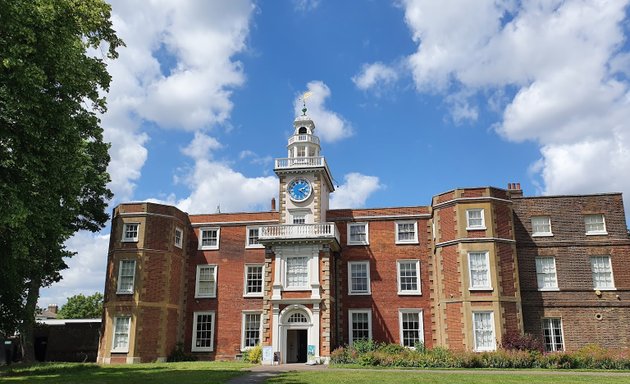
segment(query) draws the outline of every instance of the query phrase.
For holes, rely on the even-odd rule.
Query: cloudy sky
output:
[[[333,207],[368,207],[429,205],[432,195],[457,187],[488,186],[505,187],[508,182],[520,182],[527,195],[623,192],[630,207],[630,31],[628,1],[494,1],[472,0],[342,1],[322,0],[250,1],[112,0],[114,27],[127,45],[108,67],[114,79],[108,99],[109,111],[102,118],[106,141],[111,142],[110,187],[115,194],[110,209],[122,202],[149,200],[172,204],[190,213],[229,212],[267,210],[278,189],[272,159],[286,156],[286,141],[301,105],[297,98],[305,91],[313,91],[307,105],[338,188],[332,196]],[[78,233],[67,245],[79,254],[71,259],[63,281],[41,292],[40,307],[52,303],[63,304],[69,295],[103,291],[109,227],[99,234]]]

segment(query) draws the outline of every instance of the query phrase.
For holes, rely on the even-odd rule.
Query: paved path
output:
[[[238,377],[234,378],[227,382],[229,384],[254,384],[263,383],[268,379],[280,373],[292,371],[317,370],[324,370],[328,369],[328,365],[308,365],[301,363],[296,364],[268,365],[261,365],[246,369],[251,373]]]
[[[603,371],[570,371],[558,369],[532,370],[527,369],[519,370],[498,369],[494,370],[478,369],[446,369],[442,370],[436,369],[377,369],[361,368],[357,369],[347,368],[329,368],[328,365],[315,365],[311,366],[303,364],[283,364],[281,365],[263,365],[257,366],[247,369],[250,373],[230,380],[227,384],[256,384],[263,383],[268,379],[280,373],[294,371],[342,370],[347,371],[373,371],[377,372],[392,371],[404,371],[421,373],[458,374],[507,375],[519,374],[536,375],[559,375],[604,377],[609,376],[630,377],[630,372]]]

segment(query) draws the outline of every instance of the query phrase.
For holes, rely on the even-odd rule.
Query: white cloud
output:
[[[170,196],[167,201],[155,198],[149,201],[159,202],[177,206],[181,210],[190,213],[214,213],[219,206],[222,212],[234,212],[264,210],[269,210],[271,198],[278,195],[278,181],[276,176],[260,177],[248,177],[232,169],[229,164],[214,159],[213,151],[223,146],[215,139],[202,133],[196,133],[192,141],[182,152],[194,160],[194,165],[178,181],[188,187],[191,191],[190,196],[177,200],[174,196]],[[249,156],[257,156],[252,151],[243,151],[239,157],[243,159]]]
[[[364,90],[369,90],[375,88],[379,88],[387,86],[394,82],[398,79],[398,73],[391,67],[387,66],[379,62],[369,64],[364,64],[360,73],[354,76],[352,80],[359,89]]]
[[[616,190],[626,192],[626,199],[630,199],[630,179],[627,175],[630,146],[627,124],[630,119],[630,83],[627,76],[630,71],[630,54],[625,47],[624,25],[628,1],[605,2],[584,0],[566,1],[457,1],[457,6],[426,0],[404,0],[403,4],[407,23],[419,48],[406,60],[419,92],[437,92],[445,94],[455,120],[463,118],[475,119],[479,106],[474,105],[474,97],[480,93],[491,94],[487,108],[501,112],[503,119],[494,126],[499,134],[511,141],[533,140],[540,145],[541,158],[532,169],[542,177],[544,193],[578,193]],[[461,94],[469,95],[462,102]]]
[[[331,194],[330,203],[331,209],[354,208],[360,208],[364,206],[368,198],[375,192],[383,187],[378,177],[363,175],[359,173],[350,173],[344,176],[344,183],[340,186]]]
[[[315,10],[319,5],[320,4],[320,0],[293,0],[294,9],[297,11],[302,12],[306,12]]]
[[[144,2],[140,8],[133,2],[112,0],[112,25],[127,46],[119,49],[120,57],[107,65],[113,79],[108,97],[108,112],[102,117],[105,139],[112,143],[110,154],[112,158],[109,169],[112,179],[110,186],[119,202],[133,198],[133,191],[147,157],[146,143],[149,138],[142,130],[143,122],[150,121],[162,128],[175,128],[195,131],[226,122],[232,109],[231,90],[243,84],[245,78],[241,63],[232,59],[235,54],[244,50],[251,16],[254,6],[249,0],[229,1],[223,2],[159,0]]]
[[[353,129],[350,123],[337,113],[330,110],[325,106],[326,99],[332,95],[330,89],[326,84],[321,81],[312,81],[307,84],[308,91],[312,92],[311,96],[306,100],[306,105],[308,109],[307,115],[312,118],[316,125],[316,129],[315,134],[319,136],[324,142],[334,142],[348,137],[353,134]],[[296,115],[301,115],[303,106],[300,93],[296,98],[294,102],[294,108]]]
[[[97,292],[103,292],[105,283],[107,257],[109,242],[109,235],[94,234],[86,231],[76,233],[71,239],[66,242],[67,249],[72,251],[77,252],[76,256],[65,260],[69,268],[62,272],[63,279],[49,288],[42,289],[38,303],[39,307],[45,307],[50,304],[56,304],[61,307],[66,301],[67,298],[81,293],[87,296]]]

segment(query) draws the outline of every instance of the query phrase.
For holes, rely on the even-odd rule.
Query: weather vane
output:
[[[303,111],[303,116],[307,116],[306,115],[307,110],[305,102],[307,98],[308,98],[314,93],[310,91],[308,91],[304,93],[301,98],[303,102],[303,106],[302,113]]]

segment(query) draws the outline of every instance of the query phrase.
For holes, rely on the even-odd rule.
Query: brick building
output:
[[[270,212],[189,215],[171,206],[149,203],[124,203],[113,210],[105,295],[105,312],[98,359],[101,363],[163,361],[178,344],[201,359],[233,359],[254,345],[270,346],[284,363],[319,359],[325,361],[335,347],[364,338],[397,343],[413,348],[419,341],[430,347],[441,346],[459,350],[487,351],[496,349],[506,334],[526,332],[542,336],[548,351],[574,350],[590,342],[617,349],[630,348],[630,246],[621,193],[569,196],[524,197],[519,184],[510,184],[507,190],[492,187],[456,189],[436,195],[428,206],[368,209],[329,209],[328,198],[334,187],[328,166],[321,152],[313,121],[304,114],[294,121],[295,132],[288,140],[288,156],[274,162],[279,181],[278,210],[273,200]]]

